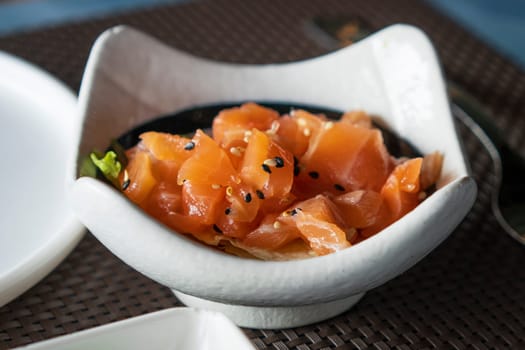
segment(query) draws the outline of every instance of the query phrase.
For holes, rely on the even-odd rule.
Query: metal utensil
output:
[[[448,83],[448,89],[452,102],[452,109],[454,116],[468,127],[482,143],[488,152],[494,164],[496,190],[492,194],[492,210],[498,221],[505,231],[521,243],[525,245],[525,161],[507,142],[494,122],[490,112],[473,97],[452,83]]]
[[[473,132],[487,150],[494,164],[496,189],[493,193],[491,202],[493,213],[504,230],[520,243],[525,244],[525,159],[514,150],[502,135],[500,130],[496,125],[493,117],[488,109],[458,85],[449,81],[447,87],[451,101],[452,114]],[[305,33],[319,45],[328,50],[338,49],[350,45],[372,33],[372,29],[365,20],[357,16],[342,16],[336,17],[315,18],[305,24]]]

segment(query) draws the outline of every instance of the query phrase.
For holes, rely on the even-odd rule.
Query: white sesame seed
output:
[[[265,160],[264,160],[263,164],[267,165],[268,166],[275,167],[277,164],[276,160],[272,158],[270,158]]]
[[[230,153],[235,156],[240,157],[242,156],[242,154],[245,150],[245,148],[241,147],[231,147],[230,149]]]
[[[266,133],[269,136],[274,136],[277,132],[280,126],[279,122],[277,121],[273,121],[271,125],[270,129],[267,130]]]
[[[311,130],[309,128],[305,128],[303,131],[303,135],[308,137],[309,136],[311,135]]]
[[[247,142],[245,143],[249,142],[249,140],[252,134],[252,131],[246,130],[248,131],[245,131],[243,140],[245,141],[243,142]]]

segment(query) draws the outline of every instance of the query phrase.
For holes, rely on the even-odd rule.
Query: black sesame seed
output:
[[[124,192],[127,188],[128,188],[130,184],[130,180],[128,178],[127,180],[123,182],[122,187],[121,187]]]
[[[222,234],[223,232],[215,223],[213,226],[214,231],[218,232],[216,233]]]
[[[301,208],[296,208],[292,209],[289,213],[292,217],[293,216],[297,215],[299,211],[303,211],[302,210]]]
[[[276,164],[275,166],[276,168],[280,168],[284,167],[284,161],[281,157],[277,156],[274,159]]]
[[[319,177],[319,173],[316,171],[310,171],[308,174],[311,178],[316,179],[320,178]]]
[[[244,198],[244,199],[246,203],[250,203],[252,199],[252,197],[250,193],[247,193]]]
[[[295,155],[293,158],[293,165],[294,169],[293,170],[294,176],[298,176],[300,172],[299,161],[297,157]]]
[[[256,194],[259,199],[265,199],[264,193],[262,191],[258,190],[256,190]]]
[[[224,215],[229,215],[231,212],[231,208],[226,208],[224,213],[226,214]]]
[[[300,212],[300,211],[304,211],[300,208],[294,208],[287,213],[290,214],[290,216],[298,215],[296,214]]]
[[[190,150],[194,149],[195,145],[196,144],[192,141],[188,142],[184,147],[184,149],[189,151]]]
[[[342,185],[338,184],[334,184],[334,188],[339,191],[344,192],[345,190],[345,189]]]
[[[271,170],[269,166],[265,164],[262,164],[262,167],[263,171],[267,172],[267,173],[271,174]]]

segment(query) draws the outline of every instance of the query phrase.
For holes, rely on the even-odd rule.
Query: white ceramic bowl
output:
[[[80,158],[94,149],[105,149],[113,138],[157,116],[198,105],[239,101],[284,101],[325,107],[342,111],[359,108],[382,117],[399,134],[425,153],[437,150],[445,154],[444,171],[437,191],[414,210],[382,232],[351,248],[329,255],[310,259],[282,262],[272,262],[244,259],[214,251],[171,231],[149,217],[114,189],[93,178],[79,178],[70,191],[77,216],[103,244],[130,266],[156,281],[172,289],[184,304],[222,311],[240,326],[263,328],[292,327],[319,321],[341,313],[357,302],[365,292],[390,280],[414,265],[448,236],[471,208],[476,194],[476,184],[469,175],[455,130],[437,57],[429,40],[419,29],[405,25],[393,25],[350,47],[313,59],[288,64],[246,65],[220,63],[192,56],[169,47],[146,35],[127,27],[116,27],[102,34],[93,47],[86,69],[79,97],[80,110],[83,126],[78,150]]]

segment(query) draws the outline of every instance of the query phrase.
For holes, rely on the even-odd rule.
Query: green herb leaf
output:
[[[117,154],[113,151],[108,151],[103,157],[99,157],[95,152],[90,153],[90,158],[93,164],[99,169],[106,179],[110,181],[114,185],[119,189],[119,184],[118,177],[122,168],[121,163],[117,159]]]

